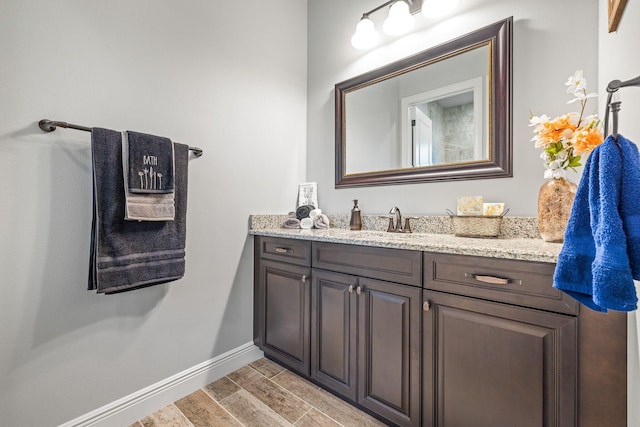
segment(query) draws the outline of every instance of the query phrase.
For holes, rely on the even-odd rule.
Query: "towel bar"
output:
[[[91,132],[91,128],[89,127],[78,125],[60,121],[54,121],[46,119],[41,119],[38,124],[41,130],[46,132],[50,132],[54,131],[58,127],[68,128],[73,129]],[[193,152],[196,157],[199,157],[203,155],[203,151],[201,148],[189,146],[189,150]]]

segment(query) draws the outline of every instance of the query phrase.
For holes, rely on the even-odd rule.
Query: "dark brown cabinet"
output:
[[[311,377],[323,386],[398,425],[420,426],[420,320],[421,289],[415,287],[327,271],[313,269],[312,312],[312,358]]]
[[[573,427],[626,426],[626,322],[624,313],[601,314],[581,307],[577,302],[552,287],[554,264],[424,252],[423,368],[423,427],[488,426],[562,426]]]
[[[527,427],[554,426],[575,426],[577,347],[577,319],[571,316],[535,310],[438,292],[425,292],[425,300],[431,306],[424,316],[423,349],[424,353],[423,426]]]
[[[365,247],[319,243],[313,245],[312,266],[312,361],[311,376],[313,380],[349,400],[395,424],[405,426],[420,426],[420,350],[421,288],[403,283],[420,283],[421,262],[414,252]],[[390,282],[379,278],[398,280],[402,283]]]
[[[529,426],[591,427],[626,426],[626,316],[622,313],[599,314],[583,307],[551,286],[554,264],[405,250],[270,237],[255,237],[254,341],[268,356],[392,425],[436,427]]]
[[[256,341],[265,354],[304,375],[310,375],[310,321],[311,297],[310,281],[311,269],[307,265],[309,252],[305,245],[296,248],[295,243],[280,239],[264,239],[256,249],[257,255],[262,257],[257,268],[255,284],[256,298],[254,311],[259,321],[255,324],[257,330]],[[286,261],[288,262],[272,261],[271,258]]]
[[[360,278],[358,286],[358,313],[359,317],[358,352],[359,356],[358,371],[358,404],[401,426],[420,426],[420,347],[421,289],[410,286],[391,283],[370,279]]]
[[[312,283],[312,305],[311,376],[314,380],[344,397],[352,401],[356,402],[357,361],[356,357],[357,333],[357,304],[356,291],[358,279],[354,276],[314,269]]]

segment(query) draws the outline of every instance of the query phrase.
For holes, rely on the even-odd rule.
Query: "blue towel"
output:
[[[622,176],[622,183],[620,213],[623,223],[624,231],[627,237],[627,251],[629,258],[632,275],[635,280],[640,280],[640,154],[636,145],[618,135],[618,139],[622,152],[622,165],[624,172]]]
[[[610,136],[599,146],[595,148],[587,160],[568,222],[563,247],[559,256],[554,276],[554,287],[563,291],[581,303],[594,310],[605,312],[609,309],[620,311],[631,311],[637,309],[637,298],[633,279],[640,279],[640,205],[638,196],[640,192],[640,159],[637,147],[619,134],[617,142]]]
[[[93,191],[94,197],[89,284],[88,289],[107,294],[131,290],[176,280],[183,277],[185,269],[186,213],[189,146],[175,143],[175,220],[163,222],[142,222],[126,221],[123,216],[125,211],[121,132],[93,127],[92,138]]]

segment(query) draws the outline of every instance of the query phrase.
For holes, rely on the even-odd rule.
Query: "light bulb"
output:
[[[458,0],[423,0],[422,10],[422,14],[426,17],[432,19],[437,19],[442,17],[452,12],[458,4]]]
[[[378,43],[379,39],[379,35],[375,29],[374,24],[368,17],[364,16],[357,25],[356,31],[352,37],[351,42],[353,47],[359,49],[366,49],[370,48],[374,46]]]
[[[391,5],[387,19],[383,22],[383,28],[384,32],[390,35],[401,35],[406,33],[412,29],[414,19],[410,12],[408,4],[404,1],[397,1]]]

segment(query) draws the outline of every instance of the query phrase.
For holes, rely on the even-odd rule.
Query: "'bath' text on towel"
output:
[[[143,158],[144,165],[156,165],[158,164],[157,157],[155,156],[148,156],[144,155]]]

